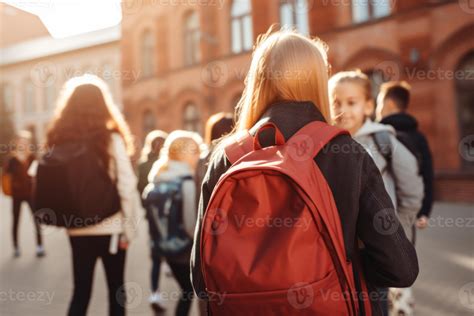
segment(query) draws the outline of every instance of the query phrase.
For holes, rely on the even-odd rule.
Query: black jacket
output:
[[[156,154],[150,153],[147,160],[140,163],[137,168],[138,180],[137,188],[140,194],[141,195],[148,184],[148,176],[150,172],[153,165],[159,157],[158,154]]]
[[[381,123],[393,126],[400,136],[396,136],[415,156],[419,156],[420,164],[420,173],[422,177],[424,185],[424,196],[421,209],[418,214],[418,218],[424,215],[428,217],[430,216],[432,209],[434,196],[433,191],[433,186],[434,170],[431,152],[427,141],[424,135],[419,131],[417,120],[412,116],[406,113],[400,113],[396,114],[390,115],[382,119]]]
[[[315,158],[315,163],[319,166],[333,193],[341,220],[347,257],[351,260],[356,250],[357,240],[362,241],[366,249],[361,253],[363,269],[368,283],[373,287],[407,287],[413,284],[418,274],[418,263],[415,250],[405,234],[396,217],[392,203],[386,191],[380,174],[374,162],[361,145],[356,142],[348,135],[342,135],[337,137],[326,146]],[[205,288],[202,275],[199,250],[201,226],[204,212],[209,201],[211,193],[219,178],[231,165],[218,145],[203,182],[193,252],[191,258],[191,275],[194,288],[199,297],[205,298]],[[323,116],[312,103],[308,102],[291,103],[287,102],[281,102],[271,106],[250,132],[254,134],[257,127],[268,121],[275,123],[287,140],[302,127],[313,120],[324,121]],[[382,210],[388,210],[389,214],[395,219],[394,225],[399,225],[394,233],[387,234],[379,233],[378,218]],[[380,315],[380,310],[377,303],[373,303],[374,315]],[[270,139],[260,139],[264,146],[272,144]]]

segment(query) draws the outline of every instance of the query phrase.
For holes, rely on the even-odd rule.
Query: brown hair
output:
[[[356,70],[346,71],[339,72],[332,76],[329,81],[329,90],[331,95],[338,84],[349,82],[360,85],[363,89],[367,100],[372,99],[372,95],[371,82],[367,75],[357,68]]]
[[[54,118],[50,124],[47,134],[47,146],[52,147],[55,145],[71,142],[88,141],[99,154],[105,166],[108,168],[110,158],[108,148],[112,133],[119,133],[123,138],[130,156],[134,153],[133,142],[128,126],[124,120],[122,115],[113,102],[111,95],[104,81],[97,77],[89,74],[80,77],[76,77],[71,79],[66,82],[62,90]]]
[[[232,131],[234,124],[234,119],[232,113],[221,112],[211,116],[206,122],[205,133],[205,140],[206,144],[211,145],[212,142],[219,139]]]
[[[393,100],[399,110],[403,111],[407,110],[410,100],[410,93],[411,87],[407,82],[403,81],[393,81],[387,82],[382,84],[380,88],[380,94],[383,98],[383,100],[389,99]]]

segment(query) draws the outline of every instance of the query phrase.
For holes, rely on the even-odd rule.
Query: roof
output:
[[[91,47],[110,43],[121,40],[121,29],[119,25],[113,27],[69,37],[61,39],[55,39],[50,36],[42,37],[12,45],[0,49],[0,66],[4,66],[45,57],[49,56]]]

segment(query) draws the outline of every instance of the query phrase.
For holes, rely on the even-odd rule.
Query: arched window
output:
[[[307,0],[281,0],[280,5],[280,19],[282,27],[287,28],[291,28],[295,27],[301,34],[308,35],[309,33],[309,23],[308,18],[309,8]]]
[[[184,130],[187,130],[196,132],[201,133],[202,127],[201,121],[201,117],[199,111],[197,107],[194,103],[189,103],[185,106],[183,116],[183,126]]]
[[[145,136],[150,132],[156,129],[156,119],[154,114],[151,110],[147,110],[143,113],[142,122],[142,127],[143,135]]]
[[[462,58],[455,72],[456,82],[457,107],[460,135],[461,139],[463,140],[460,145],[460,150],[463,158],[462,163],[463,168],[474,170],[474,90],[474,81],[472,77],[474,74],[474,51],[472,51]]]
[[[352,14],[354,23],[361,23],[373,19],[384,17],[390,15],[392,9],[391,4],[391,0],[375,0],[377,1],[369,0],[364,1],[358,0],[352,0]]]
[[[233,0],[231,8],[231,15],[232,23],[231,21],[232,39],[232,53],[239,53],[244,51],[248,51],[252,48],[253,42],[253,27],[251,11],[251,0]]]
[[[364,71],[364,72],[369,78],[371,82],[371,87],[372,89],[371,94],[375,101],[376,99],[378,94],[380,90],[380,86],[385,82],[390,80],[386,74],[384,74],[383,70],[379,69],[374,69],[376,70],[370,70]]]
[[[35,106],[34,93],[35,91],[33,83],[29,80],[26,80],[24,84],[24,92],[23,99],[24,97],[23,108],[25,114],[30,114],[35,112]]]
[[[155,64],[154,62],[155,46],[155,42],[153,34],[150,30],[146,30],[141,37],[141,61],[140,59],[142,77],[151,77],[154,73],[154,68]]]
[[[198,63],[201,57],[200,44],[200,28],[199,17],[196,11],[191,11],[186,15],[184,23],[184,61],[186,66],[192,65]]]

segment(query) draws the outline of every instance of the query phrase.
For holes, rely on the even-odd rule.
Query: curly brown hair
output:
[[[108,149],[112,133],[119,133],[122,137],[126,145],[129,155],[133,155],[134,151],[133,140],[128,126],[119,110],[114,103],[112,97],[106,84],[102,79],[92,75],[86,75],[73,78],[66,82],[59,97],[55,115],[49,126],[47,134],[47,146],[51,148],[57,145],[66,143],[86,141],[98,152],[105,166],[108,168],[110,159]]]

